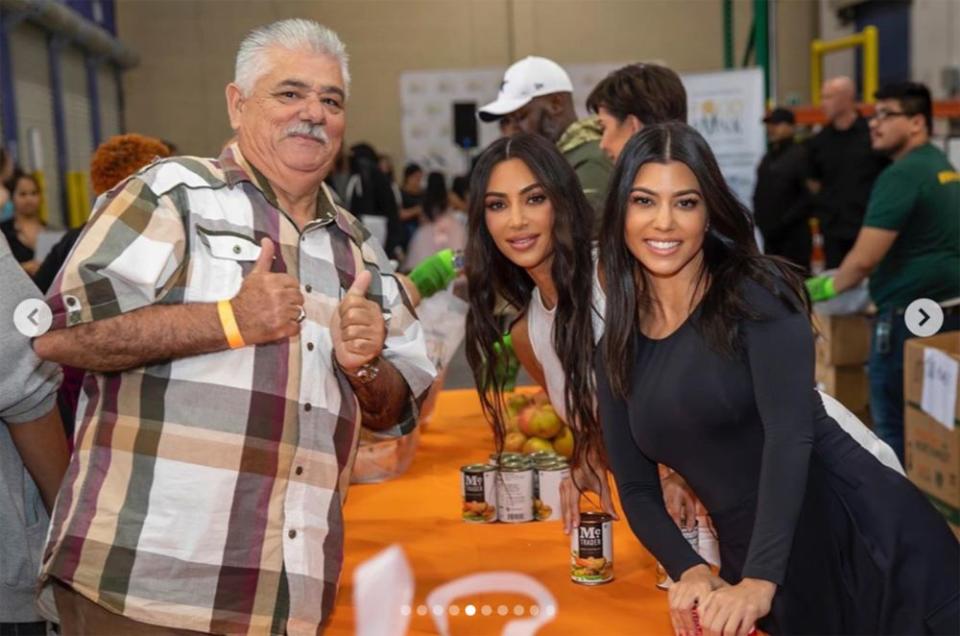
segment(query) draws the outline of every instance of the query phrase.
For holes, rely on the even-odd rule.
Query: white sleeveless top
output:
[[[562,420],[567,421],[565,406],[565,376],[559,359],[553,345],[553,331],[556,313],[556,306],[549,310],[544,305],[539,289],[534,287],[527,313],[527,325],[529,338],[532,350],[543,371],[548,396],[553,407]],[[596,267],[594,267],[593,280],[592,322],[593,326],[594,344],[598,343],[603,334],[604,325],[605,295],[599,283]],[[596,265],[596,256],[593,263]]]

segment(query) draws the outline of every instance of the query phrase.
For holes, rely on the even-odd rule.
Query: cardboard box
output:
[[[865,364],[870,356],[871,322],[869,317],[860,314],[831,316],[814,314],[814,320],[819,333],[816,343],[816,359],[818,364],[826,366],[848,366]]]
[[[914,483],[927,494],[933,504],[944,514],[956,534],[960,537],[960,423],[960,398],[957,405],[955,426],[952,430],[921,410],[924,375],[924,349],[931,347],[942,350],[960,362],[960,331],[942,333],[929,338],[907,340],[904,357],[905,437],[905,457],[907,474]]]
[[[863,365],[847,366],[841,367],[825,365],[818,363],[815,368],[815,377],[818,389],[832,396],[842,403],[847,409],[855,413],[859,413],[867,408],[869,401],[869,384],[866,369]]]
[[[960,430],[951,431],[918,408],[907,405],[905,412],[905,455],[907,475],[929,497],[932,502],[955,528],[960,527]]]
[[[953,358],[960,361],[960,331],[953,331],[938,334],[932,337],[911,339],[906,341],[904,356],[904,399],[906,404],[911,404],[919,408],[922,402],[924,370],[924,348],[932,347],[945,352]],[[957,399],[955,419],[960,421],[960,399]]]

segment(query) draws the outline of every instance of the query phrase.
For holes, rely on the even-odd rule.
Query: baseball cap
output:
[[[543,57],[529,56],[510,66],[506,71],[496,100],[480,108],[477,114],[481,120],[487,122],[494,121],[521,108],[536,97],[561,92],[573,92],[573,86],[568,74],[559,64]]]
[[[796,119],[794,113],[789,109],[778,107],[769,112],[763,119],[763,123],[783,123],[796,124]]]

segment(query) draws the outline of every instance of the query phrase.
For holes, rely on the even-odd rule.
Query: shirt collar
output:
[[[271,205],[278,209],[282,209],[279,204],[275,193],[267,178],[250,162],[243,155],[236,140],[226,145],[218,159],[227,185],[232,188],[243,182],[250,183],[260,190]],[[327,221],[336,220],[339,215],[338,211],[325,184],[322,183],[318,193],[316,217],[317,221]]]

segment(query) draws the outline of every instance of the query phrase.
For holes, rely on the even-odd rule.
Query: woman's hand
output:
[[[665,506],[669,515],[681,529],[692,529],[696,523],[697,499],[688,485],[678,473],[673,472],[662,479],[661,484]]]
[[[755,625],[756,621],[767,615],[770,611],[773,598],[777,586],[772,582],[760,579],[745,578],[739,584],[718,589],[710,593],[701,601],[699,611],[700,623],[704,636],[745,636]]]
[[[597,468],[596,473],[585,465],[572,469],[572,475],[583,492],[599,493],[602,510],[612,516],[614,520],[619,520],[612,499],[610,487],[606,469]],[[579,526],[580,520],[579,504],[582,492],[578,490],[572,478],[565,478],[560,485],[561,513],[564,533],[569,534],[575,528]]]
[[[673,583],[668,591],[670,615],[675,632],[681,636],[696,636],[696,631],[692,611],[695,607],[703,605],[705,599],[716,590],[730,586],[713,573],[708,566],[700,564],[687,570],[681,575],[680,580]]]

